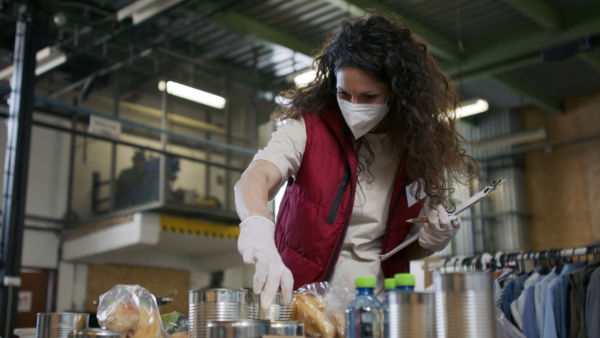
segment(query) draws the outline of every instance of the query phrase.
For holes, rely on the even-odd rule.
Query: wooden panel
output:
[[[170,294],[168,297],[174,298],[174,302],[160,307],[159,310],[161,314],[177,311],[188,315],[188,292],[190,288],[190,272],[185,270],[180,270],[156,268],[128,266],[122,265],[89,265],[88,272],[87,298],[86,309],[90,312],[95,313],[98,307],[91,302],[99,299],[100,295],[106,292],[118,284],[139,285],[145,288],[150,292],[157,297],[167,294],[170,290],[176,290],[178,294]]]
[[[532,249],[537,250],[560,247],[564,248],[584,246],[600,240],[600,140],[576,143],[546,151],[529,152],[525,156],[525,181],[528,210],[532,217],[529,223],[530,244]],[[523,111],[520,117],[523,128],[531,128],[547,125],[550,141],[565,140],[591,135],[600,135],[600,92],[566,101],[566,113],[561,116],[548,114],[544,115],[540,110],[532,108]]]
[[[22,269],[21,274],[21,286],[19,289],[19,293],[27,294],[29,300],[24,308],[18,311],[16,325],[17,328],[25,328],[36,327],[37,319],[37,313],[51,312],[51,308],[48,303],[49,298],[52,299],[52,290],[54,274],[52,270]],[[18,298],[22,301],[22,297]]]
[[[600,240],[600,141],[596,141],[592,142],[589,142],[584,145],[584,162],[585,174],[588,186],[588,201],[589,205],[588,208],[590,212],[590,223],[589,225],[591,230],[592,240]],[[600,112],[596,115],[600,116]]]

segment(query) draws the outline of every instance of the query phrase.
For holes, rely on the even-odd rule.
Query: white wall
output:
[[[58,265],[59,259],[60,235],[58,232],[31,230],[25,229],[22,252],[21,266],[26,267],[52,269],[56,269]]]
[[[75,311],[85,311],[86,305],[87,285],[88,267],[84,264],[80,264],[61,262],[58,269],[58,276],[56,306],[56,312]]]
[[[34,126],[32,130],[29,165],[26,207],[26,215],[59,220],[65,216],[66,212],[70,139],[69,135],[42,127]],[[25,267],[30,267],[54,269],[58,263],[60,236],[56,229],[62,225],[53,222],[37,221],[26,218],[25,225],[21,265]],[[7,137],[6,120],[0,124],[0,167],[4,167]],[[63,125],[65,121],[43,115],[35,114],[35,120]],[[0,180],[0,189],[3,189],[3,180]],[[0,193],[0,203],[4,197]],[[32,226],[37,229],[26,229]]]
[[[51,218],[61,218],[65,216],[67,195],[70,138],[67,134],[42,127],[34,126],[32,129],[29,172],[28,177],[27,204],[26,214]],[[7,135],[6,120],[0,126],[0,164],[3,169],[5,160]],[[64,125],[64,120],[36,114],[35,119],[40,121]],[[0,183],[0,189],[3,189],[3,179]],[[4,197],[0,195],[0,203]]]

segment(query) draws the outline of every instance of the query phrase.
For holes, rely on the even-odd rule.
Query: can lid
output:
[[[358,288],[374,288],[375,286],[375,278],[371,276],[364,276],[362,277],[356,277],[355,282],[355,286]]]
[[[388,278],[384,280],[384,286],[385,290],[392,290],[396,288],[396,283],[394,278]]]
[[[396,286],[415,286],[415,276],[409,273],[398,273],[400,274],[395,274],[394,278],[395,280]]]

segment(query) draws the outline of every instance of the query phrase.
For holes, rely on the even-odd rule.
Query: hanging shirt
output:
[[[557,277],[556,267],[554,267],[546,277],[535,285],[535,301],[536,315],[537,329],[540,337],[544,337],[543,336],[544,315],[546,298],[546,293],[549,283]]]
[[[568,296],[567,291],[570,273],[584,266],[585,263],[579,262],[580,263],[566,264],[564,265],[560,273],[553,281],[549,283],[547,291],[544,318],[544,326],[542,338],[556,338],[561,337],[568,338],[566,317]]]
[[[600,337],[600,274],[600,268],[596,268],[592,274],[589,283],[587,287],[586,296],[585,321],[587,336],[590,337]]]
[[[540,276],[537,282],[536,282],[530,287],[525,290],[525,300],[522,319],[523,323],[523,334],[528,338],[539,338],[539,332],[537,324],[536,301],[535,297],[536,285],[546,276]]]
[[[570,302],[570,337],[581,338],[586,338],[586,330],[584,313],[586,304],[586,291],[589,280],[594,270],[600,266],[600,261],[589,262],[588,265],[570,274],[570,285],[571,289]]]
[[[515,279],[507,283],[503,291],[503,295],[501,303],[501,306],[506,318],[507,318],[514,326],[515,322],[512,315],[511,308],[511,304],[514,299],[514,288],[516,287],[516,283],[517,279]]]
[[[523,336],[517,327],[507,319],[502,310],[502,306],[504,287],[514,280],[517,277],[512,268],[504,268],[499,276],[493,281],[493,293],[496,306],[495,307],[497,332],[499,338],[519,338]]]
[[[376,276],[376,294],[383,295],[383,276],[380,259],[381,249],[394,180],[399,164],[397,160],[389,156],[390,151],[385,151],[383,142],[386,134],[369,134],[363,136],[369,144],[374,155],[373,161],[367,166],[366,162],[370,159],[370,154],[365,146],[360,147],[357,155],[359,162],[363,163],[363,169],[358,178],[354,207],[343,244],[330,282],[354,291],[354,281],[357,276]],[[266,160],[278,167],[282,175],[281,186],[287,181],[289,177],[296,174],[300,168],[306,145],[306,129],[304,119],[290,121],[273,133],[272,137],[267,146],[256,154],[253,160]],[[419,218],[427,214],[428,209],[424,207]]]
[[[541,276],[538,272],[533,272],[527,279],[524,284],[524,289],[516,300],[511,303],[511,312],[514,320],[519,329],[523,330],[523,315],[525,304],[526,294],[526,290],[531,287],[535,285]]]

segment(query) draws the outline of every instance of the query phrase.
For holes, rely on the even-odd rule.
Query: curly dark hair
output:
[[[280,106],[273,116],[273,120],[298,119],[306,114],[317,113],[325,109],[339,110],[336,98],[336,71],[346,67],[358,68],[390,86],[391,96],[388,102],[390,109],[383,122],[387,132],[386,144],[392,155],[400,159],[400,165],[405,167],[409,178],[418,182],[417,193],[424,191],[430,198],[430,206],[441,205],[449,207],[448,197],[455,190],[449,185],[450,180],[467,183],[476,177],[478,166],[473,158],[467,154],[461,143],[469,142],[458,132],[454,112],[459,105],[459,98],[448,77],[427,50],[427,45],[396,17],[376,14],[366,18],[342,22],[340,31],[326,42],[316,59],[317,73],[315,80],[305,87],[296,87],[282,94],[291,99],[291,105]]]

